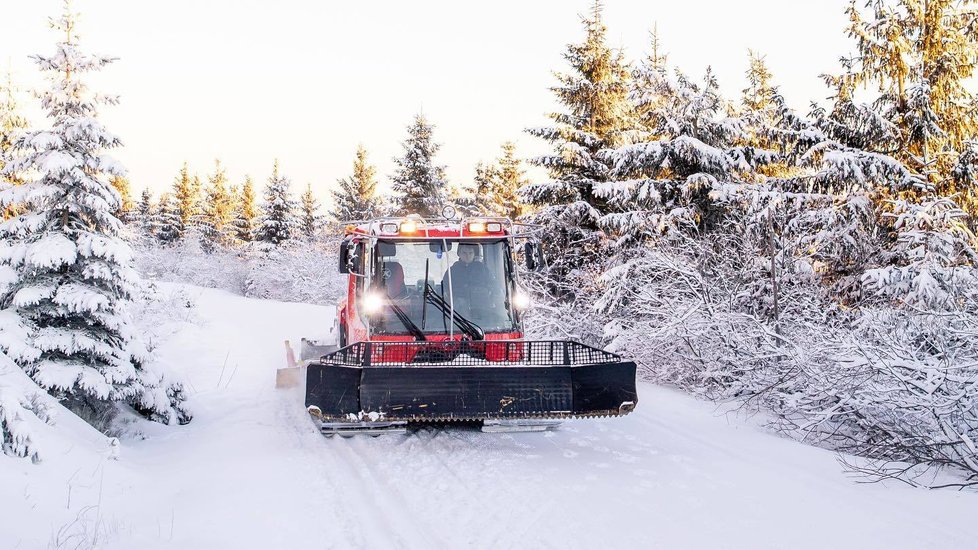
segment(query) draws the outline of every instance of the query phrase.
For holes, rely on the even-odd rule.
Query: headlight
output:
[[[525,291],[521,290],[517,290],[513,296],[513,306],[519,310],[523,310],[528,309],[531,305],[531,300],[529,295]]]
[[[380,311],[384,304],[383,296],[377,292],[368,292],[364,298],[364,310],[368,315],[376,313]]]

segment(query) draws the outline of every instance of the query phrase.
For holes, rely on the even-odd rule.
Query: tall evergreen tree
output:
[[[667,55],[664,50],[655,25],[650,35],[650,52],[631,73],[628,96],[633,107],[637,126],[642,130],[646,139],[653,139],[658,136],[649,133],[659,126],[655,113],[674,95],[674,84],[668,74]]]
[[[709,67],[701,83],[694,82],[676,69],[675,79],[662,89],[662,99],[655,108],[648,110],[643,121],[645,139],[640,143],[605,151],[600,156],[615,167],[612,173],[616,180],[602,186],[598,193],[615,204],[621,211],[607,214],[601,223],[619,237],[618,244],[623,245],[679,230],[702,230],[712,228],[719,220],[723,210],[712,207],[711,194],[732,182],[740,181],[742,173],[749,173],[776,159],[775,153],[744,145],[747,138],[742,120],[729,116],[732,108],[720,95],[716,79]]]
[[[149,188],[144,188],[140,196],[140,200],[136,207],[136,212],[140,219],[147,219],[151,216],[154,209],[153,198],[152,193]]]
[[[472,206],[478,214],[507,217],[511,219],[518,219],[526,212],[526,207],[521,201],[518,191],[528,183],[525,171],[522,167],[522,162],[515,154],[515,144],[506,141],[502,146],[502,155],[491,164],[479,163],[476,167],[476,174],[469,192],[472,196]]]
[[[127,177],[114,176],[109,180],[112,186],[119,195],[120,199],[119,208],[115,214],[115,216],[125,223],[131,222],[131,216],[135,208],[135,204],[132,198],[130,183]]]
[[[311,183],[307,183],[307,187],[300,198],[300,213],[299,228],[303,236],[311,240],[316,238],[322,225],[322,217],[319,212],[320,207],[318,201],[312,191]]]
[[[196,176],[191,177],[187,163],[185,162],[174,180],[172,188],[172,197],[175,202],[176,211],[179,221],[176,227],[177,239],[182,238],[192,225],[199,215],[200,209],[200,188]]]
[[[148,235],[152,234],[152,228],[153,220],[157,212],[156,206],[153,201],[152,191],[145,187],[141,193],[139,202],[137,203],[133,212],[134,220],[144,235]]]
[[[440,144],[434,143],[432,135],[434,126],[429,123],[423,115],[419,114],[408,128],[408,137],[402,144],[404,151],[403,157],[394,159],[396,167],[391,180],[398,212],[403,215],[408,214],[418,214],[422,216],[438,216],[446,203],[448,187],[443,166],[435,164],[434,158],[440,148]]]
[[[850,21],[848,35],[856,40],[856,55],[844,59],[843,74],[825,78],[837,91],[831,119],[849,129],[848,134],[864,133],[861,124],[868,122],[886,134],[886,147],[873,152],[888,154],[926,181],[925,189],[918,186],[906,188],[904,192],[920,194],[932,189],[942,196],[958,195],[958,200],[974,192],[973,187],[953,177],[953,171],[968,147],[968,141],[978,136],[978,99],[968,86],[978,64],[978,25],[975,14],[978,7],[977,0],[878,0],[868,3],[866,12],[851,3],[847,11]],[[879,97],[870,105],[860,106],[852,96],[861,85],[880,91]],[[978,204],[967,204],[973,214],[978,212]]]
[[[515,143],[507,141],[502,146],[502,155],[497,161],[497,177],[492,192],[492,198],[500,215],[513,219],[518,219],[526,213],[526,206],[522,203],[519,193],[520,189],[530,183],[522,166],[522,160],[516,156]]]
[[[746,75],[748,84],[742,92],[741,102],[744,109],[750,112],[769,113],[772,107],[772,95],[775,90],[773,83],[773,76],[765,61],[765,57],[749,49],[749,68]]]
[[[159,202],[154,214],[150,219],[151,233],[163,244],[171,244],[179,240],[181,235],[180,230],[181,224],[180,207],[178,199],[173,195],[169,193],[163,193],[160,197]]]
[[[13,141],[17,134],[28,127],[27,120],[20,114],[16,96],[17,89],[13,82],[12,75],[9,70],[6,75],[6,81],[0,84],[0,190],[10,186],[23,183],[23,176],[3,169],[8,162],[12,153]],[[0,212],[0,220],[8,219],[17,214],[16,205],[11,205]]]
[[[264,191],[264,201],[259,225],[254,240],[279,245],[295,237],[298,230],[298,222],[296,218],[296,205],[290,193],[290,180],[280,173],[278,160],[275,160],[273,172]]]
[[[64,14],[50,23],[61,36],[53,56],[34,56],[41,69],[50,74],[51,86],[39,95],[52,127],[28,132],[14,142],[13,148],[19,155],[10,168],[32,176],[25,184],[0,192],[0,206],[23,204],[26,212],[0,224],[0,261],[16,270],[18,278],[0,297],[0,308],[10,308],[22,321],[29,335],[14,347],[4,350],[40,385],[72,409],[93,420],[113,410],[113,402],[125,402],[159,420],[188,420],[179,386],[168,386],[158,374],[143,368],[148,354],[132,333],[129,307],[139,279],[132,265],[130,249],[118,236],[122,224],[114,214],[121,200],[108,178],[125,176],[124,168],[103,151],[120,146],[120,141],[98,121],[98,105],[117,103],[114,97],[93,93],[80,78],[83,74],[104,68],[113,58],[85,54],[77,47],[76,16],[66,1]]]
[[[758,174],[768,177],[786,177],[798,172],[792,165],[790,152],[785,149],[784,136],[778,128],[784,116],[789,124],[798,117],[789,108],[774,83],[774,78],[763,56],[749,49],[749,65],[746,74],[748,85],[743,89],[740,104],[740,122],[743,133],[739,141],[741,145],[765,151],[778,152],[777,157],[768,157],[768,163],[756,166]],[[799,126],[795,123],[794,130],[798,130]],[[752,177],[748,172],[747,177]]]
[[[228,182],[225,169],[217,159],[214,172],[208,176],[208,184],[205,190],[198,225],[201,229],[203,238],[208,245],[231,246],[235,238],[235,228],[233,224],[233,206],[232,198],[227,187]]]
[[[551,89],[566,110],[551,116],[556,124],[549,127],[530,129],[530,133],[551,143],[554,149],[553,153],[533,160],[534,164],[546,168],[553,180],[526,185],[522,190],[526,203],[539,207],[530,220],[544,225],[551,269],[557,275],[591,262],[601,245],[601,236],[597,221],[608,212],[608,201],[595,192],[597,186],[608,179],[608,165],[597,156],[600,150],[625,144],[627,131],[634,125],[632,109],[627,99],[629,80],[628,69],[621,52],[612,50],[607,44],[607,30],[602,18],[602,3],[596,0],[590,16],[583,18],[586,35],[583,43],[569,45],[563,56],[570,66],[570,72],[556,74],[559,84]]]
[[[251,241],[257,228],[258,212],[258,208],[256,204],[256,197],[251,176],[246,176],[238,199],[235,203],[235,208],[233,218],[238,240],[245,242]]]
[[[481,161],[476,165],[475,174],[471,187],[467,190],[471,196],[471,205],[466,205],[463,200],[463,206],[470,206],[476,215],[499,215],[496,209],[496,205],[492,198],[493,191],[496,184],[496,180],[498,176],[496,167],[492,164],[487,164]]]
[[[338,188],[332,191],[333,207],[330,211],[331,218],[336,222],[350,221],[368,219],[378,216],[382,213],[381,201],[377,195],[376,168],[368,163],[368,153],[361,143],[357,148],[356,156],[353,166],[353,172],[351,176],[337,180]]]

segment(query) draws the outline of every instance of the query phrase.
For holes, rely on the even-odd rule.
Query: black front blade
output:
[[[580,366],[434,367],[356,367],[327,364],[309,365],[307,377],[307,406],[314,405],[328,418],[341,418],[350,414],[377,412],[385,419],[424,420],[498,419],[582,416],[620,414],[623,404],[638,402],[635,387],[635,364],[629,361]]]
[[[459,417],[518,417],[549,412],[571,412],[573,408],[572,378],[569,367],[434,367],[430,368],[366,368],[362,373],[360,390],[361,406],[367,411],[379,411],[391,416],[424,417],[433,419]]]

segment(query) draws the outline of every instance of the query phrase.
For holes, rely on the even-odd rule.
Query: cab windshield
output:
[[[384,304],[379,312],[370,317],[372,332],[379,334],[409,334],[418,330],[425,333],[461,333],[459,322],[469,321],[484,332],[512,332],[515,328],[515,319],[511,309],[508,247],[506,241],[443,240],[419,242],[397,241],[378,241],[374,258],[372,291],[384,297]]]

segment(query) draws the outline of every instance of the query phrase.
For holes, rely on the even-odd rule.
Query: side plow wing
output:
[[[631,411],[638,401],[635,380],[635,362],[623,361],[616,355],[574,342],[492,342],[358,343],[328,355],[307,367],[306,405],[325,421],[372,420],[418,422],[536,419],[623,415]]]

